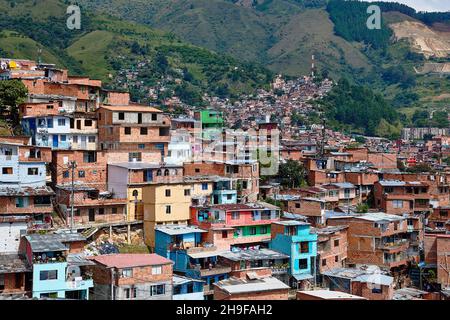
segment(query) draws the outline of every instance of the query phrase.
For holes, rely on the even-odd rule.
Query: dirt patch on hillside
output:
[[[445,57],[450,56],[450,32],[437,31],[432,29],[421,22],[411,21],[402,21],[404,22],[394,23],[390,25],[393,30],[397,40],[404,39],[409,39],[414,49],[422,53],[427,57]]]

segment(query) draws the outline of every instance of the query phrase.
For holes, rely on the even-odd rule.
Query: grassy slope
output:
[[[55,55],[52,52],[35,41],[23,35],[17,33],[13,31],[4,30],[0,32],[0,38],[1,48],[5,53],[7,58],[15,58],[17,59],[27,57],[32,57],[37,60],[38,53],[38,49],[41,48],[42,50],[41,57],[42,61],[50,63],[54,63],[59,65],[63,65],[63,61],[62,61]]]
[[[360,52],[357,45],[350,44],[333,34],[333,26],[325,10],[305,10],[293,1],[286,0],[268,1],[256,8],[247,8],[235,5],[228,1],[220,0],[169,0],[164,2],[153,0],[134,0],[130,1],[118,0],[82,0],[83,5],[104,12],[120,16],[124,19],[135,21],[172,32],[186,41],[219,52],[223,52],[244,60],[261,62],[274,71],[292,75],[298,75],[309,71],[312,52],[317,56],[317,64],[319,68],[326,68],[332,71],[354,72],[344,65],[347,64],[352,68],[362,68],[366,71],[370,70],[370,64]]]

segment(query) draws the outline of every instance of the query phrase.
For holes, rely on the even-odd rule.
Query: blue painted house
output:
[[[289,284],[293,287],[302,289],[307,287],[308,283],[314,281],[317,251],[317,234],[311,233],[310,224],[302,221],[287,220],[272,223],[270,248],[274,250],[290,256],[290,261],[289,276],[290,274]]]
[[[207,231],[201,229],[196,226],[180,225],[165,225],[155,227],[155,253],[174,261],[174,271],[191,278],[204,281],[204,293],[206,299],[211,299],[213,294],[213,288],[212,284],[218,281],[223,280],[228,278],[228,274],[232,269],[228,266],[223,266],[218,263],[218,255],[223,251],[218,251],[217,248],[208,243],[202,241],[202,234],[207,233]]]
[[[32,298],[39,298],[45,297],[56,298],[61,298],[81,300],[89,300],[89,289],[93,287],[93,281],[91,277],[84,269],[85,266],[92,265],[95,263],[84,258],[79,254],[71,253],[71,248],[79,248],[81,243],[84,243],[85,238],[79,234],[75,233],[68,233],[64,234],[31,234],[24,237],[25,243],[26,254],[28,261],[32,266]]]
[[[222,177],[218,178],[213,182],[212,204],[237,204],[237,190],[232,188],[232,179]]]

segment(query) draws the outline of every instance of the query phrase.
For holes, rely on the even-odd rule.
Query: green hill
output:
[[[37,47],[44,48],[41,59],[69,68],[73,74],[84,74],[103,80],[108,87],[129,89],[136,100],[147,100],[147,86],[158,84],[164,87],[165,92],[177,91],[188,103],[201,104],[201,93],[206,92],[227,96],[233,96],[243,93],[251,93],[257,88],[268,86],[273,74],[266,69],[253,63],[245,62],[180,41],[172,34],[155,30],[146,26],[116,18],[90,13],[87,9],[82,10],[81,30],[69,30],[66,26],[66,4],[59,0],[10,1],[0,0],[0,28],[12,32],[2,32],[0,49],[3,56],[8,56],[33,59],[37,59]],[[38,13],[45,10],[43,16]]]

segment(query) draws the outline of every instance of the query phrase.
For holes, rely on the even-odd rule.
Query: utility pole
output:
[[[70,227],[73,232],[74,222],[74,181],[74,177],[75,169],[77,166],[75,161],[71,161],[70,163],[71,175],[71,216]]]

